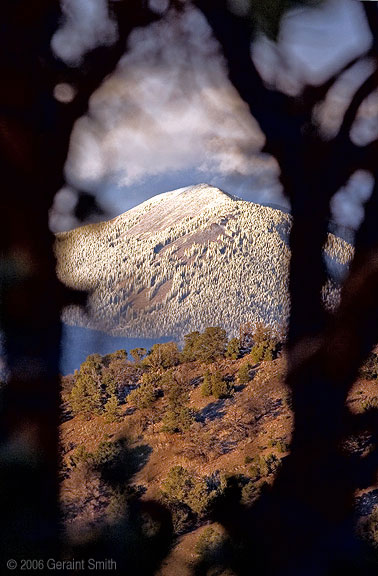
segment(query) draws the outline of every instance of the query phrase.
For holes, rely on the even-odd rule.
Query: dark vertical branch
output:
[[[63,171],[71,133],[75,120],[86,111],[90,95],[114,68],[125,49],[126,40],[134,27],[147,25],[154,19],[145,2],[134,0],[114,3],[114,15],[118,19],[119,37],[112,47],[99,48],[86,57],[80,70],[66,68],[51,55],[50,42],[61,18],[59,2],[55,0],[20,0],[16,2],[7,1],[2,9],[0,70],[2,82],[0,97],[0,136],[2,191],[0,210],[2,218],[1,235],[2,254],[1,321],[10,376],[2,397],[0,502],[2,534],[1,548],[1,564],[8,558],[36,558],[57,557],[59,541],[58,489],[59,361],[61,306],[70,298],[56,279],[52,235],[48,229],[48,212],[55,194],[64,181]],[[53,98],[54,85],[63,81],[73,83],[78,93],[71,104],[62,104]]]
[[[228,13],[225,2],[196,2],[207,18],[224,51],[231,80],[259,123],[267,139],[265,149],[277,158],[281,171],[281,181],[292,205],[293,223],[291,242],[290,292],[292,309],[290,318],[288,383],[292,390],[295,425],[290,455],[287,459],[271,494],[263,498],[249,517],[250,529],[242,522],[243,514],[234,521],[228,516],[228,529],[240,538],[240,530],[234,523],[239,521],[256,545],[257,565],[261,574],[339,574],[366,574],[359,555],[360,549],[353,531],[353,502],[356,474],[350,467],[350,461],[339,449],[346,432],[345,423],[347,419],[345,400],[362,361],[378,337],[378,322],[376,296],[378,289],[377,252],[373,237],[377,216],[375,195],[369,204],[365,222],[357,241],[356,258],[348,281],[345,286],[340,310],[333,320],[326,318],[321,302],[320,293],[325,277],[322,254],[328,226],[330,200],[356,169],[363,167],[374,170],[373,152],[375,144],[363,151],[352,144],[349,132],[363,99],[375,89],[377,82],[376,71],[357,91],[347,111],[339,134],[330,142],[323,142],[311,120],[312,107],[317,101],[318,95],[323,98],[337,76],[318,90],[305,90],[302,98],[292,99],[265,87],[250,58],[251,31],[246,21]],[[248,574],[248,552],[238,565],[240,574]],[[370,251],[361,254],[362,238],[369,239]]]
[[[44,174],[50,179],[44,163],[43,133],[47,128],[47,107],[54,105],[50,98],[45,100],[45,86],[40,86],[41,74],[40,57],[48,50],[50,19],[55,23],[59,13],[57,2],[29,2],[7,3],[2,15],[1,55],[1,76],[2,80],[0,137],[2,190],[1,210],[2,218],[1,236],[3,277],[1,298],[2,310],[2,324],[11,379],[4,391],[1,418],[1,518],[2,529],[1,556],[2,569],[7,558],[38,557],[57,554],[58,530],[57,520],[58,416],[58,357],[60,333],[59,318],[59,291],[55,277],[55,265],[51,250],[52,239],[48,233],[47,214],[54,190],[49,190],[44,184]]]
[[[258,122],[266,137],[265,151],[272,154],[277,160],[281,171],[280,178],[285,191],[291,202],[294,221],[291,237],[292,255],[291,261],[290,288],[293,297],[290,324],[291,341],[296,341],[306,335],[316,334],[324,326],[326,317],[321,298],[321,290],[326,277],[321,250],[326,238],[329,214],[329,198],[334,190],[328,177],[331,172],[331,164],[327,147],[317,136],[311,128],[311,110],[305,105],[309,100],[294,99],[265,86],[251,58],[250,51],[252,36],[251,30],[246,20],[229,13],[225,2],[207,2],[197,1],[197,5],[203,11],[220,43],[228,65],[230,79]]]

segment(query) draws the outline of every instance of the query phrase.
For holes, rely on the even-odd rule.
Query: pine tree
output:
[[[139,387],[131,392],[128,397],[128,402],[134,404],[137,409],[141,410],[150,408],[157,398],[158,394],[154,387],[152,383],[148,382],[142,382]]]
[[[211,363],[218,357],[224,355],[227,339],[225,330],[219,327],[207,327],[201,336],[198,343],[198,348],[196,354],[196,359],[202,362]]]
[[[188,362],[196,360],[196,356],[201,335],[199,331],[194,331],[184,336],[184,345],[182,353],[183,359]]]
[[[193,422],[193,416],[191,410],[187,407],[188,395],[187,391],[180,386],[176,381],[171,386],[168,395],[168,406],[163,421],[165,430],[172,433],[177,432],[182,432],[188,430]]]
[[[109,397],[109,398],[106,403],[104,409],[104,413],[106,421],[110,423],[111,422],[115,422],[119,420],[121,414],[120,413],[119,403],[117,398],[115,394],[114,394]]]
[[[117,381],[113,372],[110,368],[106,368],[103,372],[103,375],[102,380],[106,395],[109,396],[115,395],[117,391],[118,385]]]
[[[145,355],[146,355],[147,351],[145,348],[139,347],[131,350],[130,349],[130,353],[136,364],[139,364]]]
[[[204,375],[202,384],[201,389],[201,393],[203,397],[207,397],[211,395],[212,393],[211,375],[209,371],[207,370]]]
[[[151,349],[148,355],[144,358],[143,363],[144,366],[149,367],[156,369],[162,368],[166,369],[170,368],[179,364],[180,360],[180,352],[175,342],[167,342],[169,343],[158,344],[154,344]]]
[[[249,362],[244,362],[240,367],[238,371],[238,379],[240,384],[245,384],[249,382],[250,380],[250,374],[251,366]]]
[[[82,413],[85,406],[86,400],[86,388],[84,379],[77,378],[73,387],[70,394],[69,401],[72,411],[74,415]]]
[[[211,376],[211,383],[212,393],[216,399],[224,398],[230,395],[231,390],[228,384],[222,377],[219,371],[215,371]]]
[[[256,364],[264,360],[265,350],[264,344],[263,343],[259,343],[254,345],[250,353],[249,357],[252,363],[252,364]]]
[[[250,356],[251,362],[256,363],[263,361],[271,361],[276,357],[281,346],[278,337],[270,327],[265,326],[261,323],[256,324],[256,325],[253,337],[254,344],[251,351]]]
[[[118,360],[121,361],[126,362],[127,360],[127,352],[125,349],[121,349],[109,354],[108,354],[103,357],[103,363],[106,367],[107,366],[113,362]]]
[[[200,516],[205,514],[212,498],[213,494],[209,492],[207,484],[205,479],[180,466],[175,466],[170,469],[166,478],[162,484],[162,492],[167,501],[172,504],[180,503],[185,504],[196,514]]]
[[[75,382],[70,395],[70,400],[71,408],[74,414],[81,414],[87,417],[101,412],[102,404],[102,391],[101,368],[102,370],[101,356],[95,354],[88,357],[85,362],[81,365],[80,369],[76,377]]]
[[[218,327],[207,327],[203,333],[193,332],[184,336],[185,343],[182,354],[184,361],[197,361],[209,363],[213,361],[218,357],[224,355],[227,341],[225,330],[223,328],[216,326]]]
[[[240,354],[240,343],[239,338],[231,338],[227,346],[226,355],[228,358],[235,359],[239,358]]]

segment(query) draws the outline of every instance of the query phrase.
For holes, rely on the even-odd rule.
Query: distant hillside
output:
[[[67,285],[90,291],[89,313],[74,307],[65,310],[64,319],[67,323],[101,329],[116,335],[126,335],[130,337],[158,337],[167,335],[178,338],[193,330],[200,330],[209,325],[222,325],[230,335],[235,334],[241,324],[248,321],[283,326],[288,318],[289,304],[287,281],[290,253],[288,240],[292,217],[282,211],[240,200],[206,184],[202,184],[159,195],[108,222],[90,225],[57,235],[56,248],[59,278]],[[333,278],[325,289],[324,295],[328,305],[332,307],[338,299],[337,282],[351,259],[353,249],[346,241],[329,234],[326,250],[326,258]]]

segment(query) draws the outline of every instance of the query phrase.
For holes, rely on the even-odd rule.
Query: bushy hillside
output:
[[[284,383],[285,358],[269,330],[260,330],[250,351],[237,349],[234,342],[226,342],[222,329],[209,329],[201,335],[188,335],[183,352],[173,342],[154,346],[147,356],[145,350],[134,349],[132,362],[122,350],[104,357],[93,355],[86,360],[76,374],[63,378],[64,421],[61,425],[62,469],[61,497],[68,542],[86,538],[95,529],[115,530],[118,538],[131,538],[135,525],[132,514],[137,502],[154,501],[168,509],[173,521],[174,535],[169,554],[159,572],[160,576],[189,575],[196,562],[207,558],[213,567],[222,561],[221,549],[227,537],[214,519],[215,507],[223,506],[230,487],[236,488],[241,504],[249,506],[272,484],[285,458],[289,455],[293,422],[290,395]],[[377,402],[377,354],[372,354],[348,399],[350,410],[358,414]],[[357,512],[360,517],[360,530],[377,547],[377,488],[370,487],[356,495]],[[346,441],[345,450],[361,455],[369,452],[372,439],[358,435]],[[143,536],[139,533],[135,553],[142,558],[145,552]],[[203,361],[203,350],[212,343],[212,355]]]
[[[142,349],[132,350],[133,361],[122,350],[103,357],[97,354],[88,357],[75,374],[62,378],[63,422],[61,426],[61,441],[63,453],[62,487],[61,492],[67,533],[75,538],[98,526],[115,523],[125,513],[131,499],[156,500],[168,508],[173,519],[175,539],[205,525],[213,505],[221,498],[231,478],[237,479],[246,502],[256,498],[264,482],[272,480],[282,458],[287,454],[292,426],[289,397],[283,383],[285,359],[278,357],[280,346],[270,329],[258,329],[251,350],[241,350],[236,341],[227,341],[224,330],[213,326],[201,333],[188,334],[182,352],[174,342],[154,345],[149,353]],[[256,359],[270,358],[256,364]]]
[[[87,226],[57,235],[56,248],[59,278],[66,284],[73,287],[88,290],[91,294],[88,314],[76,307],[67,308],[63,316],[66,322],[100,329],[119,335],[134,337],[156,337],[167,335],[180,339],[189,330],[202,330],[206,325],[223,325],[229,335],[234,335],[241,323],[261,321],[271,325],[286,325],[289,309],[287,282],[290,253],[288,245],[291,217],[281,211],[236,199],[215,188],[203,184],[159,195],[109,222]],[[352,247],[344,241],[330,234],[326,249],[326,259],[333,277],[324,289],[324,297],[331,308],[338,299],[337,278],[342,274],[352,255]]]

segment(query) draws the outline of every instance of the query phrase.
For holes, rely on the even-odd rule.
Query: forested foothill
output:
[[[63,453],[62,476],[62,506],[66,533],[71,538],[87,538],[97,526],[113,531],[119,530],[125,519],[146,501],[156,501],[168,512],[172,527],[172,538],[169,553],[159,574],[173,575],[179,566],[181,575],[212,568],[219,574],[227,574],[227,564],[233,553],[233,546],[220,520],[231,494],[244,509],[253,505],[269,490],[290,450],[293,422],[291,394],[285,383],[287,358],[283,348],[282,335],[259,323],[254,326],[247,324],[241,327],[239,337],[228,339],[222,327],[212,327],[185,335],[182,347],[173,342],[153,345],[150,350],[134,349],[128,355],[123,349],[104,356],[94,354],[88,357],[74,374],[62,377],[62,408],[64,420],[60,427]],[[348,404],[355,414],[363,414],[372,406],[378,405],[376,393],[378,358],[375,352],[369,356],[348,399]],[[372,509],[377,493],[360,491],[356,495],[358,514],[356,525],[361,539],[378,549],[376,513]],[[369,453],[369,437],[348,440],[343,449],[352,455]],[[136,546],[140,553],[148,537],[148,527],[144,527]]]

